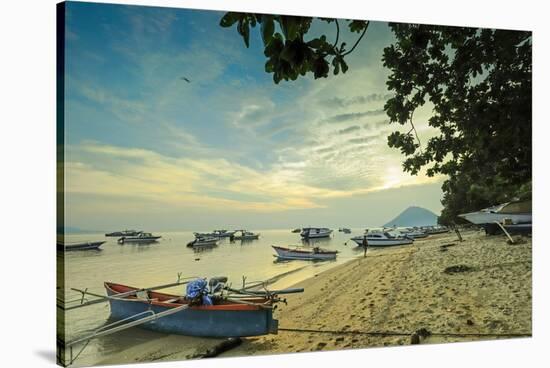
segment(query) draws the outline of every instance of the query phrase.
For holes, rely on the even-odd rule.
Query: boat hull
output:
[[[98,241],[96,242],[86,242],[82,243],[70,244],[57,243],[57,249],[63,251],[71,251],[92,250],[99,250],[100,246],[106,242],[104,241]]]
[[[118,240],[118,243],[123,244],[129,243],[140,244],[148,244],[157,242],[161,237],[159,236],[155,236],[157,237],[143,238],[122,238]]]
[[[368,247],[382,247],[391,246],[408,245],[413,243],[412,239],[405,238],[401,238],[399,239],[368,239],[367,241],[368,243]],[[354,238],[350,239],[352,240],[360,246],[362,246],[363,238],[364,237],[359,237],[361,238]]]
[[[330,232],[312,233],[313,232],[306,233],[302,233],[301,235],[302,237],[307,239],[322,238],[327,238],[331,236],[332,232],[333,231],[328,231]]]
[[[335,252],[320,253],[316,253],[308,251],[295,250],[279,247],[272,246],[276,252],[278,258],[291,260],[295,259],[300,260],[331,260],[336,259],[337,253]]]
[[[247,305],[236,305],[232,307],[224,305],[216,305],[214,306],[195,306],[141,325],[139,327],[163,333],[202,337],[237,337],[258,336],[277,332],[278,321],[273,319],[272,308],[254,308]],[[138,320],[146,314],[133,318],[131,317],[149,310],[157,314],[182,305],[164,306],[136,299],[124,299],[110,299],[111,318],[119,320],[121,319]],[[117,294],[106,282],[106,288],[108,295]]]
[[[477,211],[479,212],[474,212],[457,215],[474,224],[480,225],[485,224],[497,222],[503,222],[504,219],[510,219],[513,224],[532,223],[532,213],[496,213],[481,211]]]

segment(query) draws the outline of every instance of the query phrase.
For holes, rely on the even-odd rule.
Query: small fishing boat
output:
[[[213,232],[214,236],[221,238],[231,237],[235,232],[236,231],[220,230],[214,230]]]
[[[438,234],[447,233],[449,232],[449,229],[443,226],[428,226],[426,227],[422,227],[421,230],[425,232],[429,235],[434,235]]]
[[[235,232],[236,231],[219,230],[215,230],[209,233],[203,233],[195,232],[194,234],[196,238],[203,237],[216,237],[220,239],[222,238],[231,237]]]
[[[339,228],[339,230],[337,231],[347,234],[351,233],[351,230],[347,228]]]
[[[293,233],[299,233],[303,230],[301,228],[297,228],[291,231]]]
[[[397,236],[400,236],[415,239],[424,238],[428,236],[429,235],[425,232],[417,229],[411,228],[407,228],[403,229],[398,229],[393,231],[397,232]]]
[[[321,238],[330,237],[332,232],[332,230],[327,228],[303,228],[300,234],[302,238],[310,239],[315,238]]]
[[[502,223],[505,219],[509,219],[513,224],[532,223],[532,201],[514,201],[483,209],[479,211],[462,214],[457,215],[474,224],[480,225],[485,224],[491,224],[495,222]]]
[[[136,236],[126,237],[119,238],[117,242],[120,244],[130,243],[143,244],[147,244],[157,242],[157,240],[161,238],[161,236],[153,236],[151,233],[141,232]]]
[[[240,235],[234,235],[236,234],[231,235],[230,240],[250,240],[259,239],[260,234],[259,233],[255,233],[244,230],[238,230],[234,232],[236,233],[240,233]]]
[[[104,241],[83,242],[71,243],[67,243],[57,241],[57,250],[63,251],[92,250],[99,250],[100,246],[106,242]]]
[[[123,231],[119,231],[108,233],[105,234],[106,237],[120,237],[137,236],[142,231],[130,230],[125,230]]]
[[[210,246],[215,246],[221,240],[217,237],[197,237],[192,241],[188,243],[187,242],[187,247],[191,247]]]
[[[72,365],[91,340],[132,328],[139,327],[163,333],[202,337],[231,338],[276,334],[278,330],[278,321],[272,317],[277,303],[287,301],[279,296],[285,294],[302,293],[304,288],[292,288],[280,290],[266,290],[267,281],[246,283],[244,277],[241,289],[233,288],[227,281],[227,277],[198,278],[194,277],[182,279],[179,273],[176,282],[145,288],[138,288],[110,282],[104,282],[106,296],[83,289],[71,288],[71,290],[81,293],[81,298],[66,302],[58,303],[57,307],[65,311],[73,310],[103,303],[110,303],[110,316],[114,322],[103,325],[85,335],[69,341],[58,340],[58,348],[68,352],[68,365]],[[186,289],[183,295],[164,294],[157,290],[177,287],[186,284]],[[78,345],[82,346],[75,355],[73,351]]]
[[[415,241],[411,238],[399,236],[395,236],[386,231],[371,231],[363,236],[358,236],[350,239],[362,247],[364,237],[366,237],[368,243],[368,247],[375,247],[394,246],[411,244]]]
[[[239,303],[221,299],[212,305],[198,305],[192,306],[184,297],[152,291],[141,292],[124,297],[110,299],[111,317],[118,320],[125,320],[151,311],[155,314],[160,314],[176,308],[182,308],[178,312],[140,325],[141,327],[163,333],[205,337],[235,337],[258,336],[277,332],[278,321],[273,318],[272,302],[268,299],[260,296],[241,299]],[[140,290],[138,288],[106,282],[105,288],[109,296]]]
[[[277,255],[276,256],[281,259],[294,260],[294,259],[303,260],[331,260],[336,258],[338,251],[333,251],[324,249],[317,247],[309,248],[299,247],[291,248],[276,246],[271,247],[276,251]]]

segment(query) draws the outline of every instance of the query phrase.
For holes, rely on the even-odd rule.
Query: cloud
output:
[[[335,115],[323,120],[322,122],[329,123],[339,123],[341,122],[357,120],[364,117],[383,115],[386,112],[382,109],[378,109],[372,110],[362,112],[358,112],[346,113]]]
[[[362,129],[358,126],[350,126],[350,127],[343,129],[339,130],[338,133],[339,134],[346,134]]]
[[[376,136],[374,137],[370,136],[372,137],[367,137],[353,138],[348,140],[349,143],[356,144],[369,143],[373,141],[378,138],[380,138]]]
[[[319,102],[323,105],[326,105],[330,107],[345,108],[353,105],[370,103],[373,102],[384,102],[391,98],[394,95],[390,94],[372,93],[372,94],[361,96],[355,96],[347,98],[335,97],[328,99],[326,99]]]

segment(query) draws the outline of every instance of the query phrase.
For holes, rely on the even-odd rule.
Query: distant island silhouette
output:
[[[424,208],[415,206],[411,206],[406,209],[393,219],[382,226],[387,227],[391,227],[395,226],[400,227],[425,226],[436,225],[437,223],[438,216],[431,211]]]

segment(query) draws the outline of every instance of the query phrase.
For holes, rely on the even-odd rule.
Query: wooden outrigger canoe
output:
[[[144,313],[151,312],[158,314],[177,308],[181,310],[161,318],[140,324],[140,327],[164,333],[206,337],[240,337],[264,335],[271,333],[277,333],[278,321],[273,318],[272,300],[261,296],[254,296],[236,301],[221,300],[210,306],[204,305],[191,306],[184,297],[152,291],[138,292],[122,297],[116,297],[116,295],[127,294],[140,289],[132,287],[113,283],[105,282],[105,286],[109,299],[111,314],[112,319],[131,321],[141,319]]]
[[[295,248],[290,248],[278,246],[273,245],[272,247],[277,253],[276,257],[281,259],[292,260],[332,260],[336,258],[338,251],[333,251],[320,248],[316,247],[310,249],[297,247]]]

